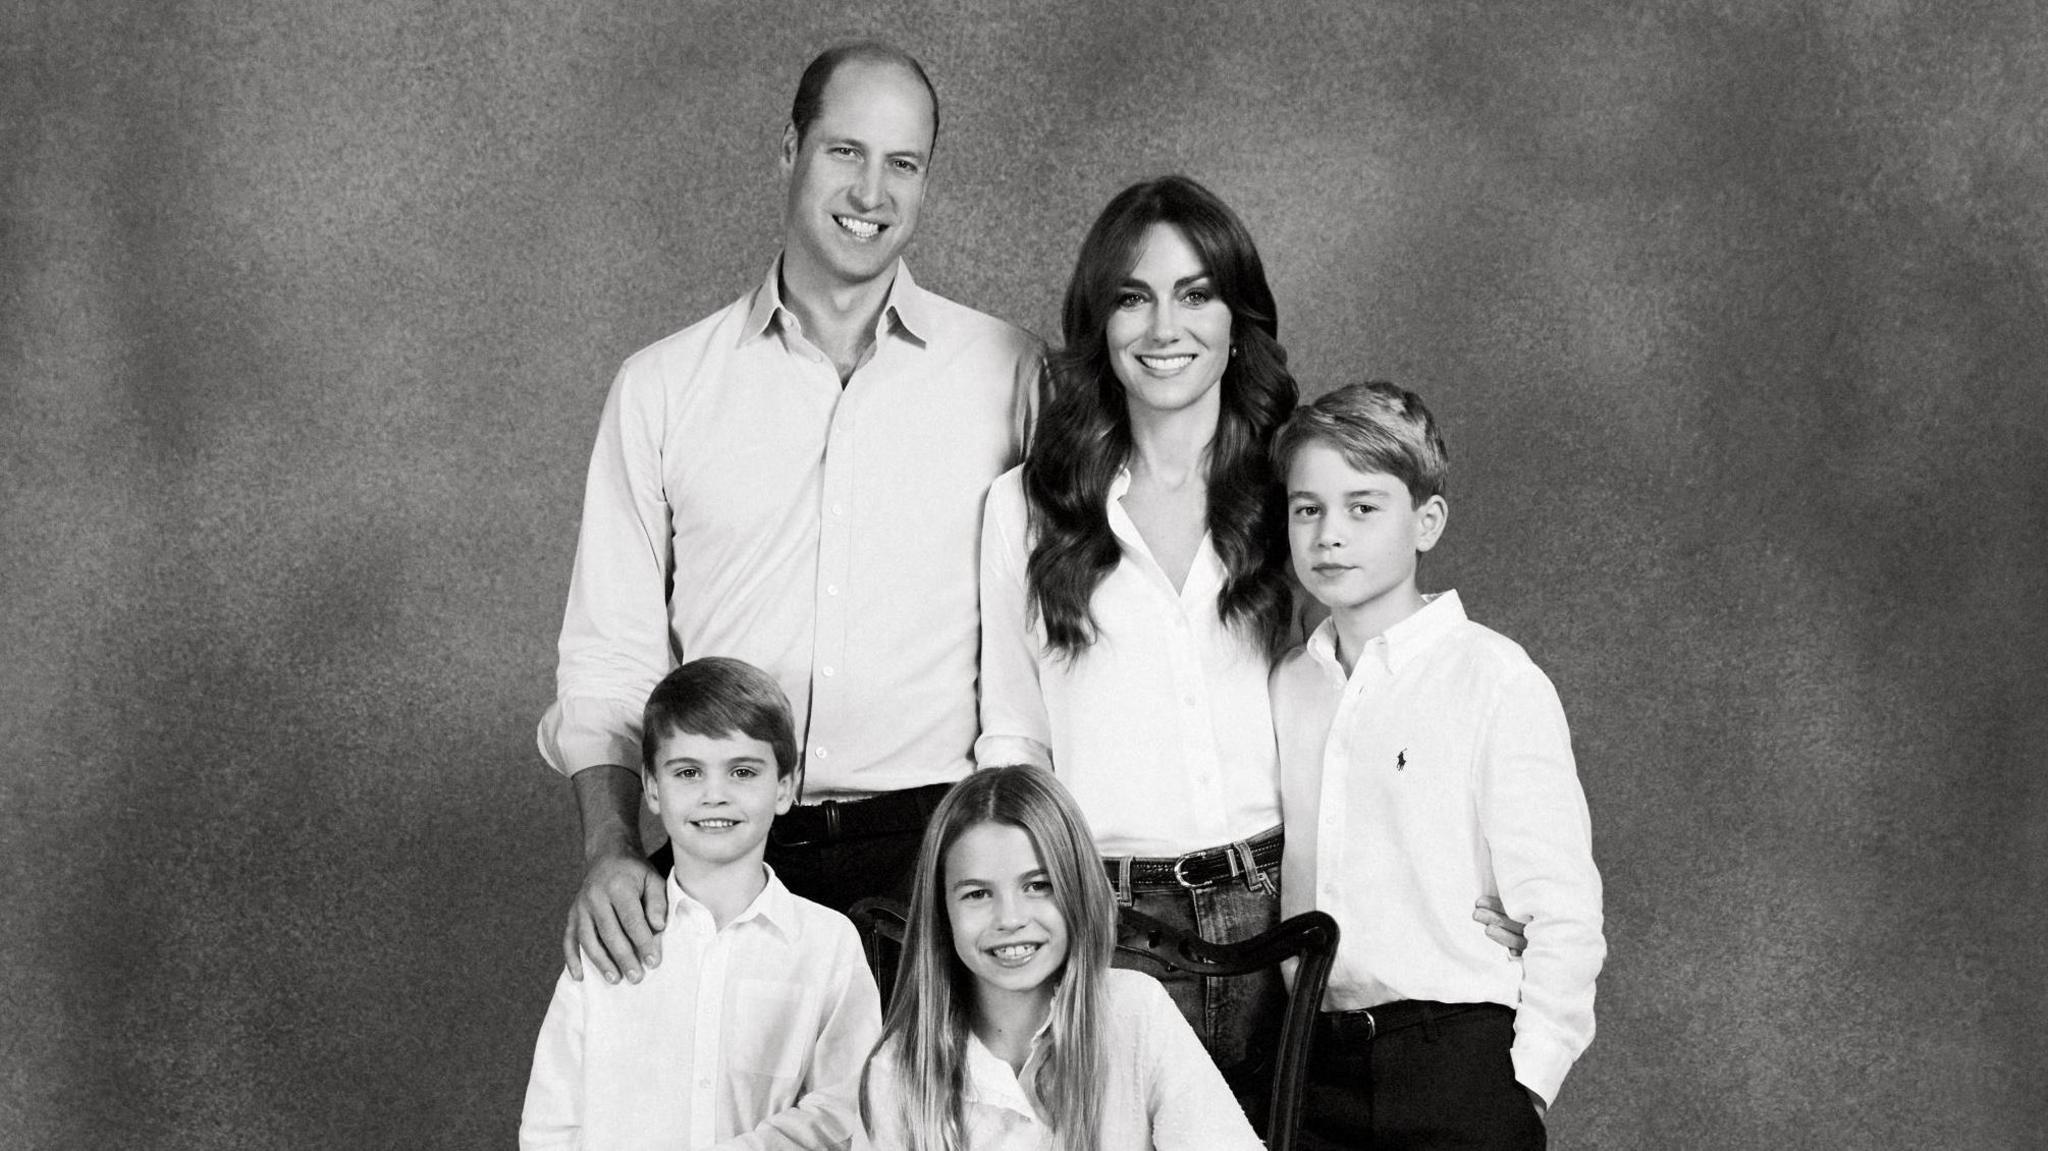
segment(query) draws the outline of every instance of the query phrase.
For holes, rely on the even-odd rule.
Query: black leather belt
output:
[[[1130,888],[1162,889],[1198,888],[1228,880],[1246,878],[1249,874],[1236,844],[1166,858],[1106,857],[1102,861],[1112,885],[1119,884],[1127,867]],[[1284,839],[1282,830],[1276,827],[1245,841],[1251,858],[1250,871],[1261,871],[1279,864],[1283,855]]]
[[[952,785],[937,784],[880,794],[856,800],[828,800],[820,803],[795,805],[774,819],[769,834],[772,843],[782,848],[904,834],[921,834],[939,801]]]
[[[1320,1012],[1315,1026],[1314,1042],[1318,1045],[1334,1044],[1339,1047],[1355,1047],[1390,1033],[1475,1011],[1497,1011],[1512,1014],[1512,1009],[1499,1004],[1487,1003],[1456,1003],[1404,1000],[1364,1009]]]

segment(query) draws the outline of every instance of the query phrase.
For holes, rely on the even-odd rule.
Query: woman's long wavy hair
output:
[[[1035,543],[1026,569],[1030,602],[1054,651],[1072,660],[1097,638],[1089,603],[1095,589],[1120,559],[1107,514],[1108,490],[1133,449],[1125,389],[1115,373],[1105,331],[1149,226],[1172,225],[1197,253],[1217,294],[1230,311],[1233,350],[1220,383],[1221,412],[1207,458],[1207,528],[1226,571],[1217,609],[1220,617],[1273,659],[1286,647],[1292,599],[1288,577],[1283,499],[1266,452],[1272,434],[1293,412],[1299,394],[1277,335],[1277,310],[1257,249],[1240,219],[1209,190],[1185,176],[1172,175],[1135,184],[1115,196],[1084,237],[1063,304],[1063,347],[1047,358],[1048,398],[1022,472]]]
[[[1052,995],[1049,1030],[1033,1088],[1061,1151],[1090,1151],[1098,1128],[1105,1063],[1101,1049],[1104,985],[1115,942],[1115,905],[1089,829],[1074,800],[1050,772],[1029,765],[977,770],[953,788],[941,801],[923,838],[913,878],[907,930],[890,1010],[872,1059],[893,1059],[899,1100],[871,1100],[866,1070],[859,1095],[862,1118],[873,1129],[874,1107],[897,1107],[909,1147],[891,1151],[966,1151],[963,1099],[966,1044],[975,998],[972,978],[953,948],[944,872],[945,856],[965,831],[988,822],[1022,828],[1052,884],[1052,897],[1068,928],[1068,953]]]

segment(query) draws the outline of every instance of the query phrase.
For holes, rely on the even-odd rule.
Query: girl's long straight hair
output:
[[[977,770],[950,790],[936,809],[922,842],[914,873],[906,936],[889,1013],[872,1059],[891,1059],[901,1098],[873,1100],[864,1070],[860,1095],[861,1114],[870,1127],[877,1106],[897,1109],[910,1151],[966,1151],[963,1105],[965,1053],[975,997],[973,980],[954,950],[943,870],[947,852],[967,830],[989,822],[1023,829],[1051,883],[1053,901],[1066,923],[1069,950],[1052,995],[1049,1030],[1033,1087],[1060,1151],[1090,1151],[1100,1123],[1104,983],[1115,943],[1115,905],[1090,832],[1074,800],[1050,772],[1028,765]]]
[[[1218,614],[1271,660],[1287,646],[1292,594],[1287,574],[1285,504],[1268,457],[1268,441],[1297,405],[1298,390],[1277,337],[1277,309],[1257,249],[1240,219],[1208,189],[1185,176],[1167,176],[1129,186],[1107,205],[1084,238],[1063,304],[1062,348],[1047,358],[1047,402],[1024,464],[1023,479],[1035,541],[1027,566],[1028,597],[1052,650],[1072,660],[1097,638],[1089,606],[1094,590],[1120,560],[1120,548],[1107,519],[1107,492],[1132,451],[1132,433],[1125,390],[1114,371],[1105,332],[1149,227],[1160,222],[1175,227],[1199,256],[1218,296],[1230,311],[1232,351],[1219,385],[1221,409],[1207,464],[1209,533],[1225,569]]]

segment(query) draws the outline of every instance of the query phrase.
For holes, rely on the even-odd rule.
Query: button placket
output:
[[[709,937],[697,936],[690,966],[696,970],[696,994],[690,1090],[690,1125],[693,1144],[706,1144],[715,1139],[717,1110],[716,1077],[721,1065],[723,1011],[726,965],[723,941],[715,931]],[[688,926],[694,931],[699,927],[693,923]],[[678,955],[671,962],[684,958]]]
[[[837,672],[845,663],[853,524],[849,511],[853,503],[858,459],[857,429],[861,372],[857,371],[840,392],[827,439],[823,467],[819,547],[813,605],[814,625],[809,729],[814,741],[808,749],[810,760],[821,763],[828,759],[827,741],[834,742],[835,722],[844,712]]]
[[[1202,658],[1195,639],[1195,624],[1178,598],[1169,596],[1163,604],[1173,623],[1168,641],[1173,695],[1181,704],[1181,757],[1189,769],[1189,780],[1201,798],[1200,812],[1206,826],[1204,837],[1219,843],[1228,835],[1226,812],[1228,808],[1218,758],[1214,718],[1206,704],[1207,695]]]

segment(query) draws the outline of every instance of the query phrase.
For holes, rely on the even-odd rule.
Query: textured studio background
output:
[[[569,790],[535,756],[591,435],[615,363],[751,287],[777,249],[776,141],[801,64],[834,39],[879,33],[926,57],[945,101],[943,138],[913,266],[928,286],[1048,334],[1081,230],[1130,179],[1181,169],[1216,187],[1261,240],[1304,387],[1385,375],[1422,389],[1446,423],[1456,465],[1450,535],[1424,571],[1548,667],[1572,716],[1611,916],[1598,1036],[1553,1114],[1559,1148],[2021,1148],[2048,1124],[2042,900],[2048,867],[2048,464],[2048,16],[2031,0],[1971,4],[1657,0],[1629,3],[902,2],[828,15],[803,2],[12,3],[0,13],[0,1147],[508,1147],[578,860]]]

